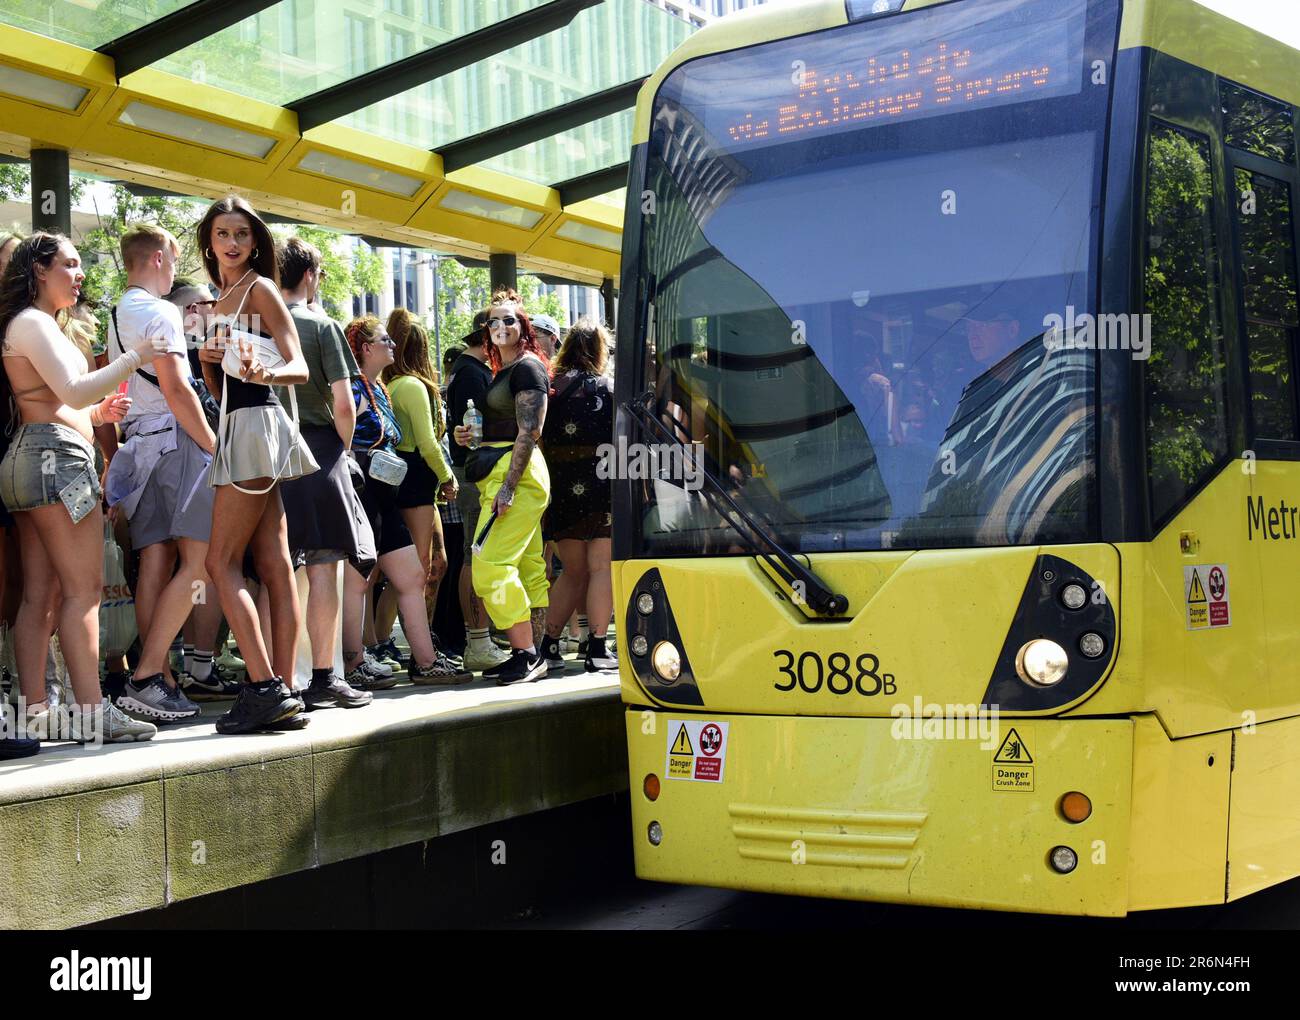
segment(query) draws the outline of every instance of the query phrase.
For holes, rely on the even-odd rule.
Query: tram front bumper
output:
[[[1069,914],[1123,915],[1127,908],[1127,876],[1133,736],[1131,720],[930,719],[721,716],[629,708],[626,715],[632,795],[633,839],[638,876],[652,880],[846,899]],[[1061,798],[1073,790],[1087,795],[1093,807],[1088,819],[1072,824],[1061,813]],[[1078,865],[1065,874],[1053,866],[1053,850],[1068,846]],[[659,777],[659,795],[652,801],[644,788],[647,775]]]

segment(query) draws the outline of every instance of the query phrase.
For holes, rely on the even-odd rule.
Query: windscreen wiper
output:
[[[821,615],[840,616],[849,610],[848,596],[833,592],[817,575],[792,556],[751,514],[741,508],[729,495],[720,481],[701,463],[696,466],[707,484],[703,492],[719,516],[729,524],[756,556],[762,559],[789,588],[796,602],[802,601]],[[691,449],[680,440],[658,419],[653,410],[654,392],[649,390],[641,396],[625,403],[621,406],[648,436],[680,448],[684,457],[693,455]]]

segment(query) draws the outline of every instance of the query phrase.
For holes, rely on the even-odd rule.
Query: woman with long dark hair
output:
[[[496,628],[508,632],[512,657],[483,673],[502,685],[538,680],[548,671],[538,649],[545,629],[548,586],[543,556],[541,521],[551,493],[547,465],[538,446],[546,416],[550,367],[514,289],[494,293],[486,322],[488,361],[495,374],[484,403],[482,445],[471,454],[466,466],[467,478],[479,484],[481,513],[473,551],[472,582]],[[471,430],[459,424],[454,433],[457,444],[469,446]]]
[[[300,726],[305,703],[290,690],[301,623],[300,605],[289,552],[279,483],[317,471],[317,463],[271,387],[305,384],[309,375],[295,325],[280,294],[276,249],[267,226],[244,200],[232,195],[213,204],[197,227],[197,238],[206,271],[222,295],[215,302],[200,357],[210,392],[220,396],[222,409],[209,484],[215,488],[212,529],[205,565],[246,663],[247,677],[231,710],[215,723],[219,733],[235,733]],[[247,552],[270,599],[272,647],[268,652],[242,566]]]
[[[59,328],[55,317],[75,304],[84,278],[78,253],[65,236],[38,232],[16,246],[0,286],[0,335],[3,339],[3,381],[0,385],[0,407],[10,444],[0,464],[0,498],[17,520],[25,583],[14,631],[18,668],[29,728],[52,736],[56,730],[45,700],[44,671],[50,636],[57,628],[75,699],[67,735],[75,740],[135,741],[151,739],[157,727],[129,718],[102,696],[99,684],[99,605],[102,592],[103,520],[100,505],[103,494],[95,467],[93,428],[123,419],[130,399],[113,391],[142,365],[151,364],[166,342],[148,338],[106,367],[90,373],[87,358]]]

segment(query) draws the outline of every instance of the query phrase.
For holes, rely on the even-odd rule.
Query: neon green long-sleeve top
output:
[[[417,451],[443,484],[454,477],[438,440],[433,414],[434,410],[428,388],[421,380],[413,376],[398,376],[387,384],[395,413],[403,437],[397,448],[401,452]]]

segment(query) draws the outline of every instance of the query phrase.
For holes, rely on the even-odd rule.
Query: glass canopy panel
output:
[[[653,72],[673,49],[693,32],[693,27],[642,0],[605,0],[603,4],[581,11],[568,25],[352,114],[340,122],[421,148],[433,149],[610,88]]]
[[[551,185],[619,164],[628,159],[636,111],[629,109],[568,131],[560,133],[481,162],[480,166],[540,184]]]
[[[156,68],[281,106],[494,24],[542,4],[546,0],[281,0],[271,7],[153,64]]]
[[[19,28],[41,35],[90,49],[95,49],[187,6],[190,0],[67,0],[0,0],[0,24]]]

